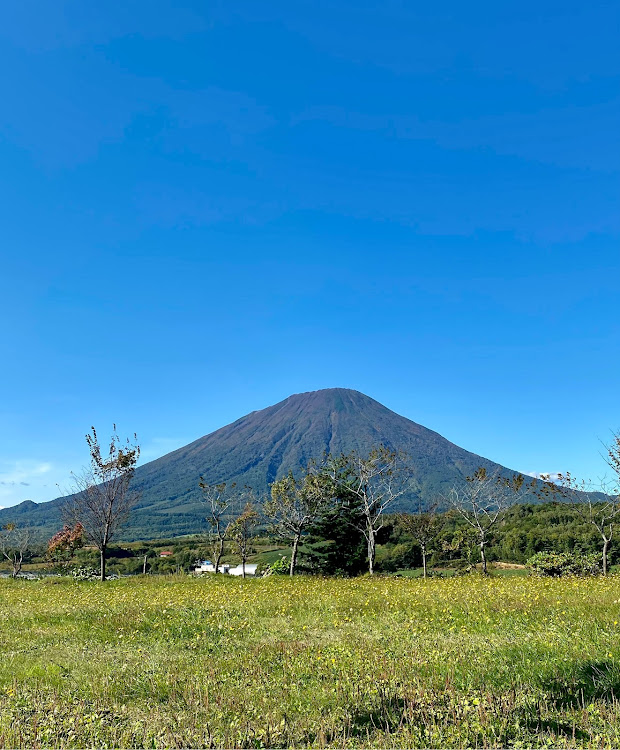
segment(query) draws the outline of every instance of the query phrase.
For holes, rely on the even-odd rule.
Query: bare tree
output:
[[[614,483],[616,491],[620,492],[620,432],[616,432],[612,434],[612,439],[611,443],[605,446],[606,454],[605,459],[609,467],[611,468],[615,475]]]
[[[229,486],[224,482],[214,485],[208,485],[202,476],[199,483],[202,493],[202,499],[207,507],[207,522],[210,526],[207,541],[210,553],[213,557],[215,573],[219,573],[219,568],[224,551],[226,539],[229,527],[231,507],[235,498],[232,494],[237,484],[233,483]]]
[[[620,491],[617,484],[611,484],[601,478],[596,486],[591,480],[578,480],[568,472],[564,474],[560,473],[553,477],[547,474],[539,475],[544,484],[541,496],[570,503],[578,516],[597,530],[602,542],[602,569],[603,575],[608,575],[609,547],[613,538],[616,520],[620,513]],[[616,442],[608,449],[612,460],[616,455],[620,460],[620,445]]]
[[[602,573],[607,576],[609,565],[609,548],[613,538],[617,519],[620,515],[620,432],[612,433],[612,442],[604,445],[605,450],[604,459],[615,475],[611,481],[602,477],[596,484],[590,480],[578,480],[568,472],[555,475],[545,474],[540,475],[543,485],[539,495],[545,499],[561,500],[571,503],[577,514],[586,522],[596,529],[602,541]]]
[[[30,541],[30,529],[21,527],[14,523],[8,523],[0,529],[0,553],[12,565],[12,577],[16,578],[21,571],[24,557],[24,555],[28,549]]]
[[[441,530],[442,524],[442,520],[437,511],[438,507],[438,503],[433,503],[424,510],[419,504],[417,513],[409,514],[398,514],[398,520],[400,527],[414,539],[420,546],[422,554],[423,570],[423,578],[427,579],[427,560],[429,549]]]
[[[259,515],[255,508],[253,500],[253,493],[247,492],[248,496],[252,498],[246,503],[240,516],[231,523],[229,529],[231,538],[240,555],[242,568],[242,577],[246,577],[245,567],[249,553],[250,541],[256,527],[259,521]]]
[[[63,512],[65,519],[72,525],[80,522],[86,539],[100,551],[100,580],[105,581],[106,553],[108,546],[127,519],[139,496],[130,486],[140,453],[136,434],[133,443],[128,439],[122,444],[114,425],[107,455],[103,455],[95,428],[91,428],[92,432],[85,436],[91,457],[90,466],[79,475],[74,475],[75,492],[66,502]]]
[[[303,533],[319,516],[326,504],[327,500],[323,484],[318,476],[308,472],[300,479],[295,479],[291,471],[288,475],[271,484],[271,498],[264,504],[264,514],[271,520],[273,529],[278,536],[291,542],[292,548],[289,570],[290,577],[294,575],[297,560],[299,544]]]
[[[359,503],[361,522],[359,529],[364,535],[367,545],[368,574],[373,575],[376,552],[376,541],[378,533],[383,526],[383,515],[389,506],[409,489],[411,480],[407,466],[405,454],[380,446],[371,450],[366,458],[356,451],[338,456],[327,456],[322,469],[335,485],[343,489]]]
[[[616,520],[620,512],[620,496],[615,488],[609,487],[602,481],[593,501],[593,495],[589,491],[586,502],[579,502],[574,506],[581,517],[596,529],[602,539],[602,569],[603,575],[607,575],[608,571],[609,548],[614,534]],[[603,500],[598,492],[602,493]]]
[[[485,467],[479,467],[471,477],[467,477],[465,484],[452,487],[446,499],[474,532],[479,550],[483,573],[487,575],[487,565],[486,548],[492,531],[504,517],[509,508],[536,486],[536,479],[528,484],[520,473],[507,478],[497,472],[489,474]]]

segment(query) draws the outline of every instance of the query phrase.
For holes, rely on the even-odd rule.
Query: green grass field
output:
[[[476,576],[431,580],[384,578],[347,580],[275,577],[245,581],[222,576],[199,579],[181,577],[125,579],[104,584],[64,580],[24,581],[0,580],[0,747],[290,747],[485,747],[616,747],[620,746],[620,578],[551,580],[522,577],[488,578]]]

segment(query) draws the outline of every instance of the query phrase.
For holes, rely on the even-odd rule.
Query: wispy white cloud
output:
[[[21,461],[17,461],[8,466],[0,464],[0,484],[5,485],[10,485],[23,484],[28,479],[49,473],[52,469],[52,464],[48,462],[39,462],[25,460]]]
[[[50,500],[59,494],[57,490],[57,481],[65,475],[57,470],[51,462],[31,459],[23,459],[12,461],[0,461],[0,494],[1,508],[6,508],[27,500],[39,501]]]

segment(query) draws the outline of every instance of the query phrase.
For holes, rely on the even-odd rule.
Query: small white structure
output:
[[[209,560],[205,560],[200,562],[199,566],[195,570],[195,574],[206,573],[215,573],[215,567],[213,563]],[[221,564],[219,567],[219,573],[228,573],[228,570],[231,566],[228,564]]]
[[[243,569],[241,565],[233,566],[229,564],[220,564],[218,572],[221,574],[226,574],[236,576],[243,576]],[[205,573],[215,573],[215,565],[210,561],[204,560],[195,568],[194,573],[198,575]],[[258,565],[256,564],[246,564],[245,569],[246,576],[255,576]]]
[[[258,565],[256,564],[245,564],[245,576],[255,576]],[[227,571],[229,575],[238,576],[243,576],[243,568],[240,564],[237,567],[231,568]]]

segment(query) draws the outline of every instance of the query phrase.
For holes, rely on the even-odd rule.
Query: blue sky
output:
[[[620,57],[617,46],[620,10],[616,2],[322,2],[138,0],[123,2],[24,0],[0,8],[0,124],[1,312],[3,363],[0,373],[0,505],[52,499],[89,458],[83,436],[92,424],[104,435],[115,421],[122,435],[137,432],[146,461],[298,391],[335,386],[355,388],[472,451],[524,472],[569,470],[584,478],[604,473],[601,443],[620,427],[619,398],[620,344]]]

